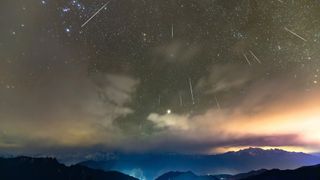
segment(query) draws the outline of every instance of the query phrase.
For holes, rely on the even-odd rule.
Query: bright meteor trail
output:
[[[105,4],[97,11],[84,23],[81,25],[82,28],[93,19],[96,15],[110,3],[110,1],[109,1]]]

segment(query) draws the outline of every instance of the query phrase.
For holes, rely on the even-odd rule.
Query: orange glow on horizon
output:
[[[259,147],[264,149],[277,148],[290,151],[316,152],[320,146],[320,133],[319,129],[320,125],[320,95],[317,93],[312,95],[305,97],[299,101],[295,100],[275,104],[269,108],[260,113],[253,115],[242,114],[242,115],[237,114],[228,122],[222,127],[227,132],[241,136],[250,135],[265,136],[294,134],[298,136],[298,140],[301,142],[301,146],[287,146],[289,145],[271,147],[269,146],[265,146]],[[224,152],[232,150],[239,150],[249,147],[224,147],[216,149],[217,152]]]

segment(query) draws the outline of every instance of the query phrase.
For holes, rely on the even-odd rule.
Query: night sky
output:
[[[90,149],[94,150],[139,152],[215,153],[252,146],[259,147],[278,147],[283,149],[309,152],[316,151],[320,146],[320,4],[320,0],[131,0],[0,0],[0,152],[18,152],[22,153]]]

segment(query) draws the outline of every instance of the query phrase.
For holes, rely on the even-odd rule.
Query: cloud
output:
[[[59,148],[82,147],[101,145],[112,147],[116,146],[124,135],[117,127],[113,125],[113,121],[119,117],[125,116],[135,111],[128,106],[139,82],[139,80],[130,74],[121,72],[115,73],[92,73],[88,76],[88,62],[87,55],[88,51],[84,50],[80,50],[78,46],[66,47],[59,41],[55,39],[46,38],[42,43],[37,42],[32,45],[32,49],[26,52],[21,61],[10,60],[13,62],[0,61],[0,66],[2,77],[0,81],[0,147],[10,150],[16,149],[25,150],[38,150],[51,147]],[[6,85],[14,86],[14,88],[6,88]],[[42,37],[42,33],[36,36]],[[76,53],[81,51],[81,54]]]
[[[60,91],[53,93],[51,97],[46,97],[46,94],[37,93],[39,88],[34,88],[35,92],[30,92],[27,96],[25,93],[19,94],[19,89],[12,90],[6,98],[13,101],[11,105],[1,108],[2,114],[1,113],[2,120],[0,123],[0,131],[6,132],[0,138],[0,147],[8,149],[16,148],[17,149],[42,149],[54,146],[55,148],[84,147],[102,145],[110,148],[116,146],[125,135],[119,128],[113,125],[113,121],[120,117],[125,116],[135,111],[125,105],[131,101],[131,95],[135,92],[135,88],[139,81],[129,76],[121,74],[107,74],[101,75],[99,80],[100,84],[98,85],[89,78],[85,77],[80,74],[75,74],[69,81],[65,79],[62,84],[57,83],[47,85]],[[40,98],[41,101],[29,101],[29,98]],[[13,103],[18,100],[25,104]],[[15,109],[14,113],[5,109]],[[27,113],[31,115],[24,115]]]
[[[152,140],[144,142],[144,148],[153,151],[157,151],[158,147],[165,151],[175,151],[187,153],[210,153],[219,151],[222,148],[226,149],[234,147],[242,148],[251,147],[303,147],[309,145],[313,146],[314,148],[319,146],[318,143],[306,141],[303,135],[298,131],[272,131],[268,132],[269,128],[266,129],[259,132],[252,129],[253,127],[246,128],[241,125],[243,123],[251,123],[245,121],[247,116],[242,116],[228,115],[223,113],[219,113],[214,110],[210,110],[206,114],[193,117],[189,116],[169,115],[164,115],[150,114],[148,118],[158,128],[162,130],[154,134]],[[273,122],[276,126],[277,123]]]
[[[263,135],[258,135],[250,134],[241,136],[233,135],[215,134],[215,136],[204,139],[199,139],[191,138],[193,139],[184,138],[181,136],[177,138],[172,138],[172,136],[165,136],[162,138],[157,139],[151,151],[157,151],[158,147],[165,151],[177,151],[185,153],[213,153],[223,148],[226,149],[234,147],[240,148],[253,147],[295,147],[304,146],[309,143],[304,142],[300,139],[298,135],[294,134],[285,134]]]
[[[131,102],[131,97],[135,91],[139,81],[127,75],[119,74],[110,74],[98,73],[91,76],[91,80],[92,79],[95,85],[95,90],[96,95],[95,98],[91,99],[89,103],[84,104],[89,106],[85,109],[89,109],[96,116],[100,117],[101,121],[111,126],[113,121],[118,118],[134,112],[134,110],[127,106]]]
[[[238,65],[215,65],[210,68],[209,75],[204,77],[200,79],[196,86],[196,88],[200,90],[199,91],[203,90],[208,94],[212,94],[219,93],[227,91],[238,90],[244,86],[244,85],[255,78],[251,75],[255,73],[254,70]],[[259,76],[261,75],[255,74],[255,76]]]
[[[187,121],[188,120],[188,116],[183,116],[172,114],[160,115],[156,113],[151,113],[146,119],[154,123],[157,128],[168,128],[172,130],[186,130],[190,129],[189,125]]]
[[[251,4],[234,0],[232,2],[207,0],[199,1],[172,2],[171,7],[179,7],[177,12],[165,3],[153,1],[147,2],[119,2],[109,4],[116,8],[109,8],[109,16],[101,17],[101,21],[110,23],[94,23],[79,34],[78,24],[83,23],[76,12],[69,13],[71,33],[63,32],[69,22],[61,23],[63,17],[58,10],[64,3],[49,3],[45,6],[36,2],[25,2],[22,8],[20,1],[3,2],[3,13],[12,21],[6,21],[0,31],[4,36],[0,43],[0,147],[13,149],[72,148],[98,147],[114,150],[143,150],[169,149],[173,151],[182,151],[203,152],[222,146],[261,146],[300,145],[311,149],[317,147],[320,137],[317,127],[319,127],[319,94],[313,81],[319,82],[318,48],[315,44],[319,28],[305,25],[318,19],[313,15],[318,4],[291,3],[292,8],[277,9],[264,7],[273,7],[280,4],[272,1]],[[286,26],[309,40],[304,43],[282,29]],[[149,7],[156,11],[145,18],[145,11],[134,11],[128,16],[128,9],[138,9]],[[166,24],[168,17],[176,13],[172,23],[174,27],[174,38],[171,38],[171,24]],[[191,102],[188,78],[192,80],[195,104]],[[251,67],[245,62],[244,52],[252,62]],[[174,112],[170,114],[160,114],[168,107]],[[250,50],[263,62],[255,62]],[[24,26],[20,28],[21,14],[25,15],[23,20]],[[218,99],[221,108],[217,108],[214,95]],[[310,143],[309,147],[302,143]]]
[[[98,75],[93,75],[92,79],[94,80],[97,85],[99,89],[98,90],[102,100],[108,101],[120,106],[124,105],[126,103],[131,100],[132,91],[133,92],[134,92],[139,81],[136,80],[130,77],[125,75],[109,74],[100,74]]]
[[[278,80],[268,81],[260,81],[250,85],[243,97],[235,99],[232,105],[225,106],[221,109],[214,107],[209,108],[206,112],[197,115],[183,114],[166,114],[162,115],[154,113],[150,113],[147,119],[159,130],[154,136],[154,140],[162,147],[166,147],[172,150],[175,148],[182,152],[185,148],[189,151],[204,152],[213,151],[222,147],[246,147],[250,146],[271,147],[304,147],[309,151],[315,150],[319,145],[318,141],[320,137],[318,132],[314,126],[319,123],[316,118],[320,115],[316,109],[320,106],[315,99],[320,96],[316,90],[308,91],[295,87],[300,81],[295,82],[290,81],[286,78],[279,78]],[[169,143],[165,146],[165,142]]]

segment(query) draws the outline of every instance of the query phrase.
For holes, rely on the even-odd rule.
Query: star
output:
[[[64,12],[68,12],[72,9],[66,7],[61,10]]]

